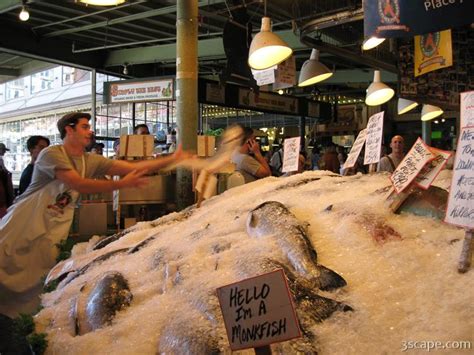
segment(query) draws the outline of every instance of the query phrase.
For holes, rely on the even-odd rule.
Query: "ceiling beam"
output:
[[[17,69],[8,68],[0,67],[0,75],[5,76],[18,77],[20,73],[21,72]]]

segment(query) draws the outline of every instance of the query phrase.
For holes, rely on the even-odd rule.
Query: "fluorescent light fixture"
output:
[[[393,89],[387,86],[387,85],[380,81],[380,71],[375,69],[374,74],[374,79],[368,88],[367,91],[365,102],[368,106],[375,106],[380,105],[388,101],[393,97],[395,93]]]
[[[400,115],[408,112],[418,106],[418,103],[414,101],[401,98],[398,99],[397,109],[398,115]]]
[[[427,121],[437,117],[443,114],[443,110],[439,107],[433,105],[425,104],[424,104],[422,109],[421,120],[423,121]]]
[[[310,58],[306,61],[304,63],[301,69],[299,77],[299,81],[298,86],[301,87],[312,85],[327,79],[334,74],[323,64],[319,60],[319,52],[317,49],[313,49]]]
[[[251,68],[259,70],[266,69],[278,64],[290,57],[293,51],[283,40],[271,31],[271,19],[268,17],[262,17],[262,23],[261,30],[252,40],[249,51],[248,63]]]
[[[81,2],[89,5],[104,6],[113,6],[121,4],[125,2],[127,0],[78,0]]]
[[[20,13],[19,12],[19,17],[21,21],[27,21],[29,19],[30,15],[26,7],[27,6],[22,6],[22,9]]]
[[[362,45],[362,50],[368,50],[372,49],[376,47],[385,41],[385,38],[380,38],[372,36],[372,37],[365,39]]]

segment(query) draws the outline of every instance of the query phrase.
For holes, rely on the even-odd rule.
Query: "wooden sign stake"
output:
[[[268,345],[264,346],[254,348],[255,354],[258,355],[270,355],[272,354],[271,347]]]
[[[460,273],[464,273],[468,271],[470,267],[472,255],[473,243],[473,230],[466,230],[464,239],[463,246],[461,253],[460,258],[458,265],[458,272]]]

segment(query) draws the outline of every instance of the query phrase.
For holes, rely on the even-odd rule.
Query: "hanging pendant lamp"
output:
[[[78,0],[82,3],[89,4],[87,5],[106,6],[113,6],[121,4],[125,2],[127,0]]]
[[[279,36],[271,32],[271,18],[264,16],[266,17],[262,17],[262,25],[260,31],[252,40],[249,51],[248,64],[252,69],[261,70],[269,68],[282,62],[292,55],[292,50]]]
[[[380,71],[375,69],[374,74],[374,79],[368,88],[367,91],[365,102],[368,106],[375,106],[380,105],[390,100],[394,95],[394,90],[385,84],[380,80]]]
[[[315,84],[322,81],[327,79],[334,74],[323,64],[319,60],[319,50],[313,49],[311,53],[310,59],[304,62],[300,72],[298,84],[299,87],[303,87]]]
[[[385,38],[380,38],[372,36],[372,37],[365,39],[362,45],[362,50],[368,50],[372,49],[376,47],[385,41]]]
[[[422,109],[421,120],[423,121],[427,121],[437,117],[443,114],[443,110],[439,107],[434,105],[424,104]]]
[[[400,115],[408,112],[418,106],[418,103],[414,101],[406,99],[400,98],[399,97],[397,105],[397,109],[398,115]]]

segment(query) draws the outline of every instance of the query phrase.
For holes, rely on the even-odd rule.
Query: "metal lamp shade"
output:
[[[304,63],[301,69],[299,77],[298,86],[301,87],[312,85],[327,79],[334,74],[323,64],[319,60],[319,51],[313,48],[310,58],[306,61]]]
[[[397,111],[399,115],[406,113],[418,106],[418,103],[414,101],[401,98],[399,98],[398,101],[397,107]]]
[[[367,90],[365,102],[368,106],[375,106],[380,105],[390,100],[395,94],[394,90],[389,87],[385,84],[380,81],[380,71],[376,70],[374,73],[374,81],[370,85]]]
[[[127,0],[80,0],[80,2],[90,5],[103,6],[112,6],[121,4],[125,2]]]
[[[422,109],[421,120],[423,121],[427,121],[435,118],[443,114],[443,110],[439,107],[432,105],[424,104]]]
[[[269,17],[263,17],[261,30],[252,40],[249,51],[248,64],[252,69],[261,70],[269,68],[282,62],[292,55],[293,51],[284,41],[270,30],[271,20]]]
[[[369,50],[376,47],[385,41],[385,38],[372,37],[365,39],[362,45],[362,50]]]

